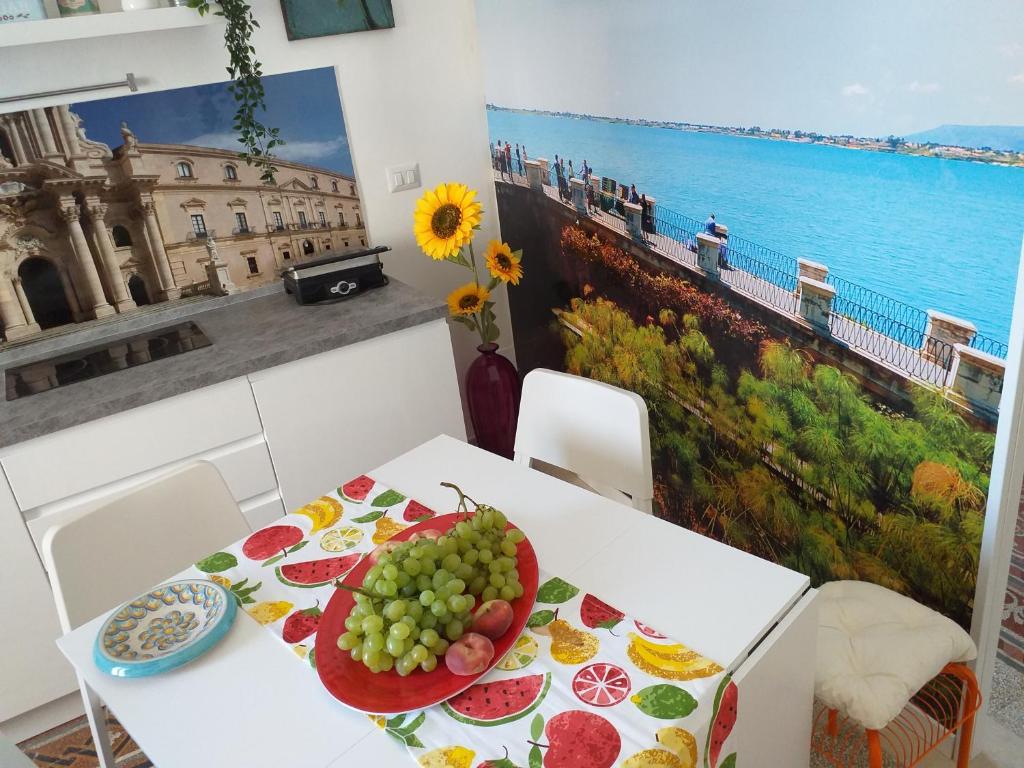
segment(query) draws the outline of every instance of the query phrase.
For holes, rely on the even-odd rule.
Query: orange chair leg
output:
[[[970,759],[974,725],[976,712],[972,712],[962,724],[960,730],[960,742],[958,752],[957,768],[968,768]],[[963,674],[960,675],[967,687],[967,702],[973,702],[979,699],[979,687],[975,676],[969,668],[963,667]]]
[[[838,713],[836,709],[828,709],[828,722],[827,731],[830,737],[834,739],[838,736]]]
[[[882,768],[882,752],[878,730],[866,730],[867,738],[869,762],[869,768]]]

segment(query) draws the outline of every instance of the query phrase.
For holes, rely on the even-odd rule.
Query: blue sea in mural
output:
[[[793,257],[803,257],[826,264],[833,274],[919,308],[934,309],[973,321],[982,333],[1000,342],[1007,342],[1024,224],[1024,169],[806,144],[609,123],[602,121],[489,110],[490,139],[525,144],[528,156],[552,159],[555,153],[572,159],[577,170],[585,158],[596,174],[632,184],[656,197],[659,204],[701,221],[711,212],[734,234]]]

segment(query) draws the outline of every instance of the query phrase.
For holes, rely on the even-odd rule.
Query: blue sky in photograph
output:
[[[124,119],[142,143],[175,143],[238,150],[240,146],[232,127],[235,103],[225,83],[214,84],[73,104],[72,109],[82,117],[87,136],[115,147],[121,145],[120,123]],[[259,118],[269,127],[278,127],[286,144],[277,151],[281,158],[329,169],[347,175],[353,175],[353,166],[346,135],[336,76],[332,67],[264,77],[267,111]]]
[[[1024,125],[1024,53],[1020,0],[988,0],[972,4],[957,0],[863,0],[847,3],[812,0],[647,0],[625,3],[618,0],[517,0],[477,0],[486,100],[501,106],[713,124],[772,127],[872,136],[903,135],[949,123],[976,125]]]

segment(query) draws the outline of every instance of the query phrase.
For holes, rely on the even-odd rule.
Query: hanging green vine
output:
[[[251,42],[253,31],[260,26],[245,0],[219,0],[220,10],[211,10],[210,0],[187,0],[188,6],[197,10],[201,16],[210,13],[224,17],[226,22],[225,44],[230,60],[227,71],[232,80],[229,89],[237,105],[233,126],[244,149],[239,155],[246,163],[259,169],[261,180],[269,185],[277,182],[273,150],[285,144],[277,128],[268,127],[259,120],[258,113],[266,110],[261,64],[256,58],[256,52]]]

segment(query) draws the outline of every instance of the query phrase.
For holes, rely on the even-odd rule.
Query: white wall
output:
[[[388,194],[384,169],[397,163],[418,162],[425,187],[455,179],[477,189],[485,209],[485,221],[476,239],[482,244],[499,234],[495,198],[489,163],[485,105],[473,0],[393,0],[396,29],[287,42],[279,0],[249,0],[262,27],[253,40],[266,75],[324,66],[336,67],[350,144],[371,244],[389,244],[395,251],[384,259],[387,273],[442,298],[469,273],[449,263],[434,263],[416,248],[411,232],[413,207],[422,190]],[[222,25],[178,30],[0,49],[0,97],[117,80],[130,70],[139,78],[140,90],[150,91],[224,81],[227,56],[223,48]],[[452,329],[460,375],[475,356],[475,342],[460,325]],[[505,293],[497,295],[502,350],[512,357],[512,340]],[[4,112],[69,101],[58,99],[4,105]],[[317,109],[317,95],[309,94],[309,109]],[[121,95],[111,91],[97,96]]]

